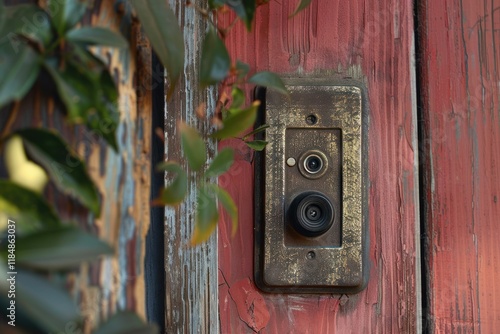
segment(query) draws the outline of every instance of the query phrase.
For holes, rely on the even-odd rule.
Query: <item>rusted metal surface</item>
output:
[[[217,235],[215,234],[205,243],[197,247],[189,247],[189,241],[193,233],[197,191],[197,187],[202,180],[198,177],[189,184],[187,200],[176,209],[165,208],[165,222],[166,328],[166,333],[219,333],[219,324],[217,320]],[[206,133],[211,127],[210,119],[215,109],[216,90],[212,88],[205,90],[199,89],[198,74],[201,52],[200,48],[208,23],[195,9],[177,1],[170,1],[175,10],[184,34],[186,53],[184,75],[170,101],[166,102],[165,119],[165,156],[167,160],[181,161],[187,169],[187,165],[181,156],[181,148],[177,128],[177,121],[182,120]],[[207,107],[207,117],[201,121],[196,115],[196,109],[203,102]],[[216,149],[216,143],[212,141],[209,145],[209,157],[213,156]]]
[[[235,141],[220,144],[235,146],[239,152],[236,164],[222,180],[225,187],[236,199],[239,209],[240,226],[236,236],[231,238],[228,218],[223,213],[223,220],[219,225],[219,308],[222,333],[310,333],[414,333],[420,330],[419,236],[418,193],[415,73],[413,66],[413,2],[408,0],[354,1],[312,1],[310,7],[292,19],[288,17],[295,7],[296,1],[272,1],[258,10],[254,34],[248,34],[239,24],[229,33],[226,42],[233,57],[245,61],[258,70],[269,70],[296,77],[351,78],[361,81],[367,88],[369,115],[369,233],[370,244],[368,253],[370,264],[368,287],[357,295],[323,295],[317,296],[274,294],[263,293],[252,284],[240,284],[246,279],[252,283],[253,267],[251,256],[253,252],[253,187],[252,156]],[[253,300],[258,301],[251,308],[244,304]],[[228,16],[221,21],[228,24],[233,20]],[[257,327],[248,319],[260,319]],[[243,295],[253,296],[248,299],[233,297]],[[236,294],[234,290],[241,287],[243,294]]]
[[[45,193],[47,200],[54,204],[63,218],[77,222],[84,229],[97,235],[111,244],[115,249],[115,256],[82,265],[78,274],[69,276],[68,285],[81,307],[83,318],[83,333],[88,333],[99,324],[118,310],[134,310],[145,319],[143,262],[145,236],[149,226],[150,198],[149,190],[150,182],[151,119],[150,115],[151,101],[150,88],[144,84],[150,80],[151,50],[137,23],[132,23],[129,10],[117,12],[119,1],[95,1],[85,18],[85,22],[122,32],[129,40],[131,48],[121,50],[109,48],[101,48],[97,51],[108,65],[118,87],[120,95],[119,103],[120,119],[117,135],[120,151],[116,153],[98,136],[81,127],[74,128],[67,125],[55,101],[42,95],[38,86],[22,103],[17,120],[11,129],[28,126],[53,128],[66,138],[86,162],[88,169],[102,196],[102,213],[100,217],[94,217],[73,200],[50,186]],[[1,113],[0,124],[4,123],[6,113]]]
[[[422,150],[425,192],[424,208],[426,227],[426,245],[427,287],[429,298],[424,312],[426,328],[435,333],[496,333],[500,327],[500,291],[497,279],[500,274],[500,245],[498,241],[500,209],[498,202],[500,191],[500,36],[500,0],[479,1],[461,0],[427,1],[420,1],[418,16],[421,51],[421,74],[420,83],[423,123]]]
[[[361,89],[357,86],[318,80],[290,79],[286,83],[291,95],[286,96],[270,91],[266,93],[264,123],[270,125],[265,134],[265,140],[269,142],[263,155],[256,162],[256,246],[255,280],[264,291],[296,293],[308,292],[339,293],[359,292],[366,282],[367,259],[365,246],[368,242],[366,231],[368,200],[366,192],[367,163],[366,148],[367,113]],[[310,198],[324,209],[318,209],[326,215],[331,211],[333,226],[322,234],[313,238],[303,236],[312,230],[296,231],[302,221],[296,219],[298,214],[294,204],[306,191],[308,195],[303,200]],[[325,158],[323,169],[318,173],[320,177],[302,170],[304,153],[317,149]],[[300,166],[287,166],[286,161],[293,157]],[[316,118],[315,124],[308,124],[308,118]],[[331,210],[327,210],[330,203]]]

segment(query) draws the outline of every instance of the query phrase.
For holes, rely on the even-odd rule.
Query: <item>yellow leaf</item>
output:
[[[5,150],[5,163],[9,176],[10,180],[26,188],[38,193],[42,192],[48,181],[48,177],[44,169],[27,158],[23,145],[22,139],[18,136],[14,136],[6,143]]]

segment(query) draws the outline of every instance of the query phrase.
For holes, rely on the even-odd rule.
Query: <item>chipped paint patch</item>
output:
[[[250,328],[256,332],[258,332],[266,327],[270,319],[270,314],[266,304],[262,296],[251,283],[249,279],[245,277],[245,279],[235,282],[228,291],[230,295],[237,307],[238,314],[241,320],[245,322]]]

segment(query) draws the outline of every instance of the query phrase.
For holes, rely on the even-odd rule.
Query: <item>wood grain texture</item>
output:
[[[42,94],[40,88],[44,83],[39,82],[33,91],[23,100],[18,118],[11,129],[28,126],[51,128],[63,135],[84,160],[91,176],[97,186],[102,197],[102,212],[100,217],[94,217],[68,196],[59,192],[52,186],[47,188],[45,194],[47,200],[55,206],[63,219],[78,222],[81,228],[101,237],[115,248],[115,256],[82,265],[78,274],[69,275],[67,285],[80,305],[84,319],[82,333],[87,333],[118,310],[134,310],[145,319],[144,282],[144,261],[145,238],[149,225],[150,202],[151,140],[151,89],[143,83],[150,82],[151,48],[141,32],[139,24],[131,20],[131,8],[121,1],[93,1],[83,23],[106,27],[122,33],[129,40],[130,49],[98,48],[97,52],[108,65],[118,87],[120,95],[119,101],[120,121],[117,132],[119,152],[115,153],[98,135],[80,126],[74,127],[68,126],[60,109],[54,98]],[[4,127],[6,114],[2,111],[0,118],[0,127]],[[22,1],[10,1],[11,5]]]
[[[217,235],[213,234],[209,241],[197,247],[188,247],[194,228],[197,189],[202,177],[198,177],[188,185],[188,198],[177,208],[165,208],[165,229],[166,333],[217,333],[219,329],[217,318]],[[182,120],[207,134],[211,126],[210,120],[215,108],[216,89],[212,88],[205,90],[199,89],[198,74],[200,62],[202,40],[208,24],[195,9],[177,1],[171,1],[171,7],[176,11],[184,36],[186,51],[184,74],[170,101],[166,102],[165,119],[165,150],[166,160],[182,161],[183,166],[187,166],[181,155],[180,139],[177,129],[178,120]],[[206,103],[208,114],[205,120],[197,119],[196,108],[202,103]],[[217,146],[213,141],[209,146],[209,156],[213,156]]]
[[[459,0],[429,1],[422,1],[418,13],[422,66],[420,81],[424,122],[423,147],[425,186],[426,255],[429,298],[426,319],[431,333],[496,333],[500,325],[500,290],[497,279],[500,274],[500,245],[498,238],[500,179],[500,71],[500,0]]]
[[[302,77],[354,78],[364,83],[368,89],[370,123],[369,128],[369,228],[371,269],[368,287],[358,295],[283,295],[262,293],[251,283],[253,276],[253,174],[250,154],[236,142],[227,142],[222,145],[235,146],[240,153],[236,163],[220,183],[235,197],[239,208],[240,226],[236,237],[230,238],[227,217],[219,224],[219,307],[221,333],[414,333],[420,330],[419,273],[419,241],[417,145],[413,35],[412,2],[391,0],[374,1],[313,1],[311,7],[290,20],[287,15],[292,12],[296,1],[272,1],[258,10],[254,34],[247,34],[241,25],[237,25],[227,38],[226,43],[233,57],[249,62],[256,70],[272,70],[289,77]],[[232,17],[220,18],[228,25]]]

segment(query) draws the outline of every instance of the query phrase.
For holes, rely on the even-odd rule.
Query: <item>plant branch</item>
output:
[[[7,136],[16,118],[19,111],[20,103],[20,101],[15,101],[11,109],[10,108],[9,116],[6,123],[5,124],[0,135],[0,139],[2,139]]]

